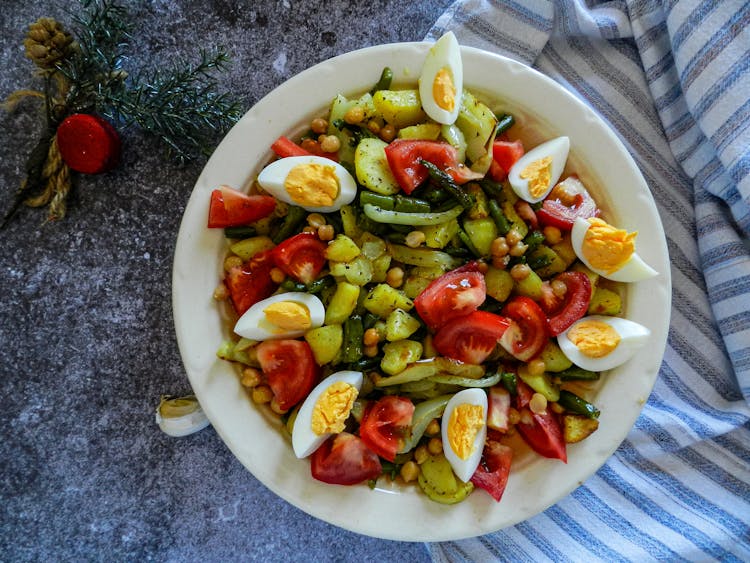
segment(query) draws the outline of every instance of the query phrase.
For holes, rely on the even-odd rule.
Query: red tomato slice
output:
[[[518,410],[526,409],[529,414],[531,422],[527,423],[520,422],[516,425],[516,429],[531,448],[544,457],[561,460],[567,464],[567,453],[561,425],[557,416],[549,409],[541,413],[534,413],[526,408],[533,392],[526,384],[519,380],[517,384],[518,394],[516,399]]]
[[[500,502],[508,481],[513,453],[512,448],[494,440],[488,439],[485,444],[480,464],[470,480],[475,486],[485,490],[488,493],[498,502]]]
[[[428,171],[419,161],[423,159],[435,165],[439,168],[449,173],[457,183],[461,184],[473,179],[477,179],[483,177],[457,161],[457,150],[448,143],[438,141],[398,139],[390,143],[385,149],[386,156],[389,166],[401,189],[408,194],[415,190],[429,175]]]
[[[349,433],[341,432],[323,443],[311,456],[311,472],[314,479],[330,484],[353,485],[368,480],[377,478],[383,472],[378,456],[368,448],[360,438]]]
[[[488,409],[487,424],[488,428],[502,432],[507,432],[509,425],[509,414],[511,399],[509,391],[505,388],[498,385],[490,388],[488,395]]]
[[[264,195],[248,195],[227,186],[223,186],[212,191],[210,201],[208,224],[208,228],[221,228],[246,225],[270,215],[275,209],[276,201],[273,197]]]
[[[271,148],[276,155],[282,158],[296,156],[308,156],[313,154],[304,149],[285,136],[280,136],[271,146]]]
[[[380,456],[390,461],[394,460],[397,453],[404,443],[404,436],[410,427],[415,406],[408,398],[390,395],[383,397],[374,403],[370,403],[366,409],[359,428],[361,439],[370,449]]]
[[[323,242],[314,233],[301,233],[284,240],[272,250],[272,257],[277,267],[293,278],[305,284],[313,282],[326,264],[325,252],[327,245]]]
[[[270,272],[274,265],[270,255],[270,251],[264,251],[255,255],[241,266],[231,268],[227,273],[224,282],[229,292],[231,302],[237,314],[241,316],[253,305],[259,301],[268,297],[279,287],[271,278]]]
[[[484,275],[475,269],[467,270],[468,265],[449,272],[432,281],[413,301],[420,316],[433,331],[438,329],[451,319],[464,316],[476,310],[486,300],[486,285]]]
[[[594,200],[577,177],[571,176],[556,185],[544,201],[541,208],[535,213],[542,224],[556,227],[562,230],[571,230],[576,217],[587,218],[599,216],[599,211]]]
[[[442,355],[463,363],[480,364],[491,354],[509,326],[509,321],[503,317],[484,311],[475,311],[465,316],[452,319],[436,333],[433,342],[436,350]]]
[[[499,169],[495,169],[494,174],[501,177],[492,176],[495,181],[500,181],[504,180],[513,165],[525,153],[523,143],[519,140],[513,141],[497,140],[493,144],[493,161]]]
[[[501,313],[511,320],[510,326],[503,335],[500,342],[504,349],[521,361],[528,361],[538,355],[544,347],[548,339],[547,330],[547,317],[536,302],[525,296],[516,296],[506,304]]]
[[[567,289],[562,302],[553,313],[548,310],[548,328],[551,336],[556,336],[563,332],[575,322],[586,314],[590,303],[592,292],[591,284],[587,275],[581,272],[567,271],[556,276],[555,281],[561,281],[566,284]]]
[[[310,347],[305,341],[285,339],[278,340],[267,340],[257,346],[257,358],[280,408],[287,411],[306,397],[318,380],[319,370]]]

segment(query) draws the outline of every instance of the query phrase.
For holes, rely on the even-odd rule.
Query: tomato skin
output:
[[[409,194],[428,178],[429,174],[427,170],[419,161],[423,159],[431,163],[450,174],[458,184],[481,177],[462,164],[457,162],[457,150],[447,142],[424,140],[396,139],[385,148],[386,158],[390,168],[399,185],[404,192]]]
[[[525,152],[523,144],[520,140],[513,141],[497,140],[493,144],[493,161],[497,166],[493,169],[491,166],[491,170],[492,179],[496,181],[500,181],[504,180],[513,165]]]
[[[460,362],[479,365],[492,353],[496,345],[510,325],[509,321],[503,317],[486,311],[475,311],[467,315],[452,319],[435,334],[433,341],[433,345],[440,355],[445,356]]]
[[[535,301],[525,296],[517,296],[506,303],[501,313],[512,321],[510,327],[505,332],[500,342],[504,349],[521,361],[528,361],[538,355],[544,347],[548,339],[547,330],[547,318],[544,312]]]
[[[571,176],[558,183],[543,202],[541,207],[536,213],[541,223],[546,226],[553,226],[565,231],[571,230],[576,218],[587,218],[599,216],[599,210],[596,203],[587,190],[577,177]]]
[[[326,264],[325,252],[327,245],[323,242],[314,233],[300,233],[283,241],[272,250],[272,258],[277,267],[298,281],[307,284],[315,280]]]
[[[555,281],[561,281],[565,283],[567,289],[562,303],[552,315],[548,317],[548,328],[551,336],[559,335],[587,313],[592,294],[591,281],[585,273],[573,271],[566,271],[556,276]]]
[[[541,413],[534,413],[526,408],[533,394],[530,387],[521,381],[518,381],[518,394],[516,398],[516,404],[519,411],[525,409],[530,415],[531,422],[527,424],[522,422],[517,423],[516,428],[527,444],[541,456],[560,460],[567,463],[567,453],[561,425],[558,417],[549,409]]]
[[[476,486],[486,491],[496,502],[500,502],[508,481],[511,465],[513,453],[513,449],[495,440],[487,439],[484,448],[481,461],[479,465],[470,480]]]
[[[496,430],[502,432],[507,432],[509,425],[509,411],[511,403],[511,399],[509,391],[500,385],[497,385],[490,388],[488,394],[488,408],[487,425],[489,429]]]
[[[383,397],[376,402],[368,404],[360,424],[360,437],[367,447],[378,455],[389,461],[394,461],[396,455],[404,443],[404,434],[410,427],[415,406],[410,399],[393,395]]]
[[[382,472],[382,467],[378,456],[368,448],[361,439],[347,432],[343,432],[336,435],[325,442],[311,455],[311,472],[314,479],[330,484],[353,485],[368,480],[377,478]]]
[[[224,282],[229,292],[231,302],[237,314],[241,316],[248,309],[257,302],[268,297],[277,289],[278,285],[272,280],[270,272],[274,265],[269,251],[262,251],[240,266],[231,268],[227,273]]]
[[[210,199],[208,222],[208,228],[221,228],[246,225],[270,215],[276,207],[276,201],[273,197],[264,195],[249,195],[227,186],[222,186],[212,191]]]
[[[433,330],[437,330],[453,318],[464,316],[476,310],[486,300],[486,285],[484,277],[478,270],[468,269],[473,262],[446,273],[431,282],[414,300],[415,308],[424,322]]]
[[[282,158],[296,156],[308,156],[312,154],[295,143],[287,137],[282,135],[271,145],[272,151],[278,156]]]
[[[305,398],[319,379],[319,370],[310,347],[306,341],[286,339],[264,341],[257,346],[257,359],[280,408],[284,410],[288,410]]]

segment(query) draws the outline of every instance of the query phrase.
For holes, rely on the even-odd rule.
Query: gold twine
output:
[[[58,137],[54,136],[51,141],[46,161],[41,176],[46,183],[44,191],[40,194],[25,201],[26,205],[32,207],[41,207],[51,202],[48,220],[54,220],[64,218],[66,210],[66,200],[72,186],[70,169],[62,159],[57,142]]]

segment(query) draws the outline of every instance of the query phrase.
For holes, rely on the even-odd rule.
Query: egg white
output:
[[[262,170],[257,179],[260,186],[271,195],[284,202],[301,207],[310,212],[321,212],[326,213],[339,210],[342,206],[350,203],[355,199],[357,192],[357,184],[351,174],[340,164],[330,159],[314,155],[308,156],[298,156],[282,158],[271,163]],[[292,199],[285,187],[285,181],[291,170],[297,165],[317,164],[334,168],[339,185],[339,193],[330,206],[302,205]]]
[[[586,370],[593,371],[603,371],[615,368],[631,359],[635,353],[647,343],[651,333],[649,329],[633,321],[617,317],[598,315],[592,315],[582,318],[557,337],[559,346],[566,357],[576,365]],[[616,348],[609,354],[600,358],[591,358],[582,353],[568,338],[568,334],[577,324],[589,320],[600,321],[609,325],[620,335],[621,339]]]
[[[312,431],[312,416],[315,405],[320,397],[330,386],[339,381],[353,385],[359,393],[363,380],[363,372],[351,371],[341,371],[332,374],[326,378],[313,389],[302,404],[295,418],[292,434],[292,444],[295,455],[301,459],[310,455],[333,434],[328,433],[319,435]]]
[[[453,124],[456,120],[460,109],[463,90],[463,68],[459,44],[453,32],[448,32],[437,40],[427,53],[419,80],[419,91],[422,107],[429,117],[439,123],[448,125]],[[450,71],[456,92],[455,102],[453,111],[445,110],[438,105],[433,96],[433,86],[436,76],[441,69],[447,67]]]
[[[457,477],[463,481],[468,482],[480,463],[487,432],[486,425],[488,405],[487,395],[483,389],[477,388],[470,388],[456,393],[447,403],[442,419],[441,432],[444,454]],[[453,450],[450,444],[448,430],[450,419],[454,409],[462,404],[478,405],[482,407],[484,424],[475,437],[472,452],[467,460],[461,459]]]
[[[601,276],[610,280],[618,282],[635,282],[644,280],[655,276],[659,273],[651,267],[635,252],[632,254],[630,259],[619,269],[612,273],[608,273],[600,269],[593,266],[585,257],[583,251],[583,243],[585,235],[591,225],[588,220],[579,217],[575,220],[571,233],[571,243],[575,253],[579,260],[590,269]]]
[[[323,326],[325,315],[325,309],[320,299],[313,295],[303,292],[286,292],[274,295],[253,305],[240,317],[234,328],[234,332],[240,336],[253,340],[260,341],[284,338],[296,338],[303,335],[309,329]],[[277,327],[268,322],[265,317],[264,309],[273,303],[289,301],[301,304],[308,308],[311,320],[311,327],[303,330],[288,330],[282,331]]]
[[[508,174],[508,180],[518,197],[530,203],[535,203],[543,200],[557,183],[564,170],[570,147],[570,142],[568,136],[562,136],[538,145],[522,156],[511,168]],[[552,158],[550,181],[544,192],[538,197],[532,196],[529,192],[529,179],[522,179],[519,175],[532,163],[548,156]]]

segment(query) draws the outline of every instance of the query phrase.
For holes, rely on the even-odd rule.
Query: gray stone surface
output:
[[[183,439],[170,439],[156,428],[152,414],[161,394],[190,391],[175,341],[171,304],[171,260],[182,212],[203,163],[178,168],[166,160],[156,144],[135,130],[123,131],[124,157],[119,168],[103,176],[81,176],[66,220],[43,225],[44,212],[24,209],[0,235],[0,428],[0,561],[49,560],[321,560],[427,560],[423,545],[376,540],[338,529],[305,514],[275,496],[242,467],[211,429]],[[234,65],[222,82],[248,107],[285,80],[313,64],[340,53],[378,43],[420,40],[450,1],[317,1],[158,0],[128,4],[137,27],[130,68],[169,64],[178,56],[194,58],[199,47],[224,44],[234,57]],[[32,65],[24,58],[21,44],[27,24],[46,14],[68,22],[67,10],[78,8],[74,0],[45,1],[3,0],[0,21],[0,97],[32,85]],[[0,202],[5,210],[22,177],[24,162],[39,133],[41,120],[34,103],[26,102],[15,113],[0,112]]]

